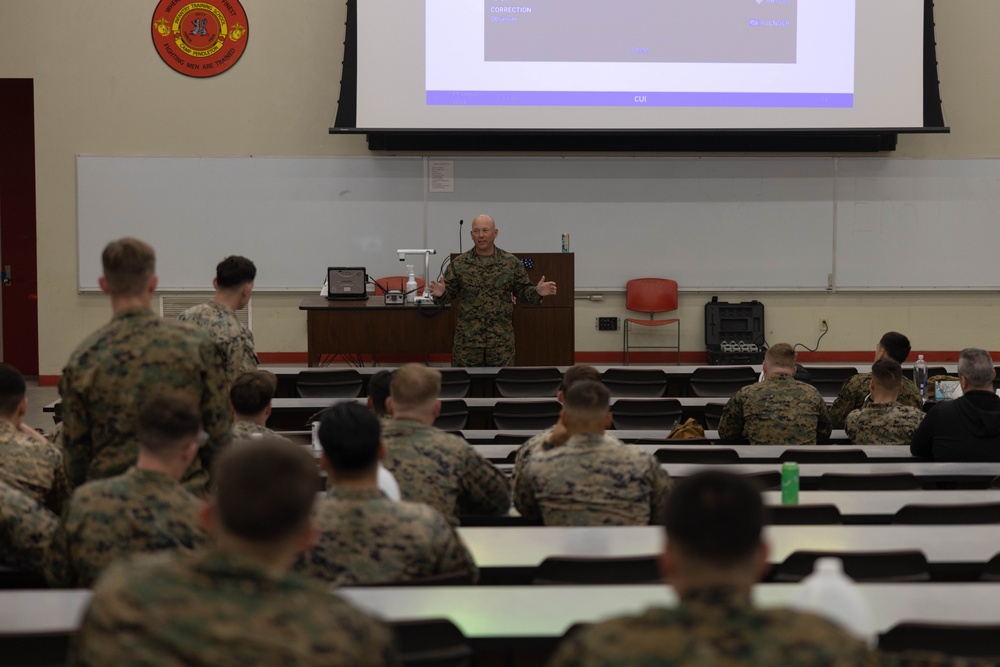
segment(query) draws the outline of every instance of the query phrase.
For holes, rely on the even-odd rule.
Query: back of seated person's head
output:
[[[750,482],[730,473],[715,471],[704,471],[680,480],[667,498],[664,519],[669,547],[687,566],[705,570],[729,570],[756,567],[755,559],[759,553],[765,510],[759,493]]]
[[[0,363],[0,417],[7,418],[13,417],[19,410],[26,393],[26,384],[22,374],[14,367],[8,364]]]
[[[872,368],[872,379],[876,386],[886,392],[898,391],[902,385],[902,367],[898,362],[888,357],[884,357],[873,363]]]
[[[589,381],[600,382],[602,381],[600,372],[592,366],[584,364],[576,364],[567,369],[564,374],[559,389],[564,393],[577,382],[584,381]]]
[[[355,402],[342,402],[334,405],[324,412],[318,430],[318,436],[326,459],[336,475],[342,477],[361,477],[374,471],[378,461],[381,435],[379,421],[375,414]]]
[[[610,397],[610,392],[602,383],[589,380],[582,380],[573,384],[565,394],[563,409],[566,421],[570,425],[580,428],[599,430],[606,428],[609,413]]]
[[[394,371],[390,384],[390,397],[392,402],[394,414],[398,415],[402,411],[426,412],[432,409],[440,394],[442,381],[441,373],[434,369],[418,364],[407,364]]]
[[[234,290],[254,281],[256,276],[256,267],[252,261],[243,256],[228,256],[217,265],[216,274],[216,283],[218,288],[222,290]]]
[[[887,356],[900,364],[904,363],[909,355],[911,350],[911,345],[909,339],[904,335],[897,332],[891,331],[885,333],[879,341],[879,345],[884,351]]]
[[[992,385],[995,374],[993,362],[987,350],[976,348],[966,348],[961,351],[958,363],[957,372],[960,378],[964,378],[969,389],[992,390]]]
[[[295,540],[307,532],[317,491],[318,473],[315,461],[303,448],[291,446],[277,438],[249,439],[238,446],[230,447],[219,456],[213,468],[214,493],[212,499],[216,527],[220,533],[262,546],[272,546]]]
[[[129,237],[110,242],[103,250],[102,258],[103,277],[110,295],[122,297],[131,297],[144,294],[155,271],[155,252],[151,246],[141,240]]]
[[[765,354],[765,361],[773,368],[779,368],[794,373],[796,368],[796,353],[793,347],[786,343],[778,343],[769,347]]]
[[[177,393],[162,393],[153,396],[144,403],[138,415],[137,435],[142,452],[161,460],[171,460],[177,458],[189,444],[198,441],[202,431],[200,412],[191,400]]]
[[[371,408],[374,413],[378,416],[383,416],[387,414],[386,400],[390,394],[390,384],[393,376],[393,372],[388,370],[381,370],[370,377],[368,384],[367,394],[370,400]]]
[[[231,385],[229,394],[231,403],[236,413],[240,415],[253,416],[261,414],[267,407],[273,398],[277,388],[277,377],[270,372],[258,370],[244,373],[237,377]]]

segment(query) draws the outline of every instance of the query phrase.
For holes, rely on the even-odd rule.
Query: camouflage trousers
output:
[[[485,347],[475,347],[463,345],[457,345],[453,346],[451,366],[456,367],[469,367],[476,366],[499,367],[512,366],[514,362],[514,348],[513,340],[509,346]]]

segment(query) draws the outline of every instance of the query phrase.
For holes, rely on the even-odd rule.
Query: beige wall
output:
[[[242,0],[250,21],[249,45],[243,59],[230,72],[206,81],[179,76],[160,62],[150,42],[149,27],[154,3],[117,0],[18,2],[0,0],[0,77],[35,79],[39,286],[40,374],[56,375],[79,339],[106,321],[110,313],[104,298],[76,294],[75,155],[351,155],[368,153],[363,137],[331,137],[326,133],[334,115],[340,74],[345,13],[343,0]],[[908,332],[919,349],[955,349],[970,343],[1000,349],[993,341],[1000,317],[992,311],[993,295],[831,295],[767,293],[719,296],[727,300],[760,299],[766,303],[768,340],[815,343],[818,317],[830,319],[832,332],[823,340],[823,350],[869,350],[880,331],[894,327]],[[944,107],[952,135],[902,136],[896,156],[1000,157],[1000,131],[994,130],[1000,93],[994,83],[1000,62],[994,31],[1000,20],[1000,4],[994,0],[950,0],[937,2],[937,36]],[[264,352],[301,352],[306,348],[305,319],[296,309],[299,296],[261,296],[255,298],[254,324],[258,348]],[[594,331],[594,316],[623,314],[623,299],[610,294],[604,303],[577,302],[577,351],[620,350],[620,335]],[[682,297],[683,349],[703,349],[702,308],[711,295],[695,294]]]

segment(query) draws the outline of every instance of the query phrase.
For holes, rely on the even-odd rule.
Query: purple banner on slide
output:
[[[853,108],[853,93],[734,93],[684,92],[566,92],[544,91],[426,91],[426,105],[511,106],[563,106],[582,107],[593,106],[616,107],[628,106],[635,107],[721,107],[738,108],[742,107],[779,108]]]

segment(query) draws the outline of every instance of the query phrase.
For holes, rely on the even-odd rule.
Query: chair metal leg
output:
[[[626,318],[624,322],[623,330],[624,334],[623,339],[623,363],[626,367],[628,364],[628,343],[629,323]]]
[[[680,366],[680,321],[679,318],[676,324],[677,326],[677,336],[676,357],[676,365]]]

